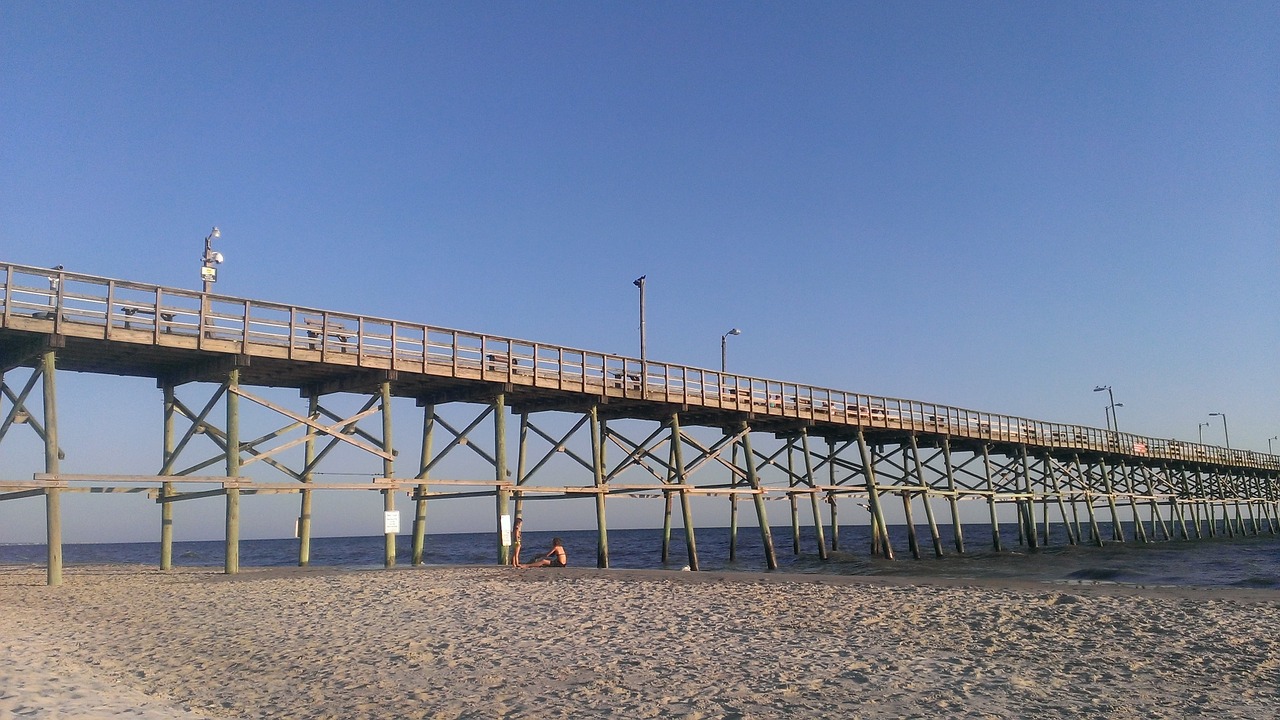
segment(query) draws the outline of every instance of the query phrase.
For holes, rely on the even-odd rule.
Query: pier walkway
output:
[[[1125,522],[1137,541],[1278,532],[1280,458],[1272,455],[773,380],[404,321],[245,299],[20,265],[0,265],[0,440],[26,425],[44,440],[45,464],[28,479],[0,480],[0,501],[39,496],[46,498],[50,583],[59,582],[61,569],[60,495],[65,492],[148,492],[161,506],[162,568],[171,564],[172,503],[202,497],[225,497],[228,572],[238,571],[239,502],[242,494],[300,493],[300,563],[309,562],[311,492],[325,490],[381,491],[387,513],[395,513],[395,495],[405,492],[415,504],[414,560],[420,562],[427,500],[485,495],[495,497],[498,560],[506,562],[505,526],[515,505],[534,499],[594,497],[600,540],[596,563],[608,566],[606,498],[612,494],[649,495],[666,500],[665,557],[674,503],[679,504],[690,566],[698,567],[690,496],[729,496],[734,529],[738,498],[752,500],[770,568],[776,564],[764,500],[772,495],[789,498],[793,528],[804,505],[818,531],[819,555],[838,547],[838,501],[851,497],[868,508],[879,552],[891,557],[884,502],[897,495],[910,533],[910,552],[918,558],[924,543],[915,535],[914,511],[924,511],[935,555],[944,553],[939,514],[950,513],[949,543],[964,552],[957,501],[978,500],[988,504],[996,549],[1001,548],[997,508],[1016,507],[1020,541],[1032,547],[1050,540],[1052,527],[1071,543],[1124,541]],[[68,475],[59,470],[67,448],[59,443],[55,378],[59,370],[154,379],[164,393],[164,457],[157,475]],[[382,472],[361,483],[328,483],[316,476],[326,454],[339,442],[379,459]],[[424,410],[420,452],[399,452],[390,439],[392,398],[410,398]],[[463,446],[478,452],[495,472],[484,478],[433,478],[439,460]],[[538,485],[533,475],[556,453],[567,453],[582,470],[579,483]],[[281,417],[279,430],[251,440],[239,436],[241,404]],[[539,413],[568,413],[578,418],[568,436],[553,435],[536,425]],[[306,407],[290,408],[256,394],[255,387],[297,388]],[[365,396],[364,408],[354,415],[335,414],[322,400],[332,394]],[[436,411],[453,403],[478,407],[473,422],[459,430]],[[178,462],[198,434],[214,441],[220,452],[185,464]],[[519,417],[517,468],[509,469],[507,415]],[[280,473],[280,481],[249,478],[244,469],[259,462]],[[386,565],[394,564],[396,532],[388,516]],[[177,397],[179,390],[212,392],[189,405]],[[631,438],[617,428],[622,419],[644,430]],[[416,458],[409,472],[396,473],[396,459]],[[534,443],[550,446],[542,459],[528,458]],[[31,369],[23,384],[6,380],[21,368]],[[441,448],[432,443],[440,431],[452,436]],[[622,449],[610,466],[605,446]],[[489,448],[476,442],[484,426]]]

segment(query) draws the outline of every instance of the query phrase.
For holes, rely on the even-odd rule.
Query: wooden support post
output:
[[[1115,492],[1110,473],[1107,465],[1105,459],[1099,459],[1098,466],[1104,483],[1104,487],[1111,517],[1113,540],[1119,542],[1125,542],[1123,530],[1121,523],[1118,516],[1118,510],[1115,501]]]
[[[963,555],[965,551],[964,544],[963,525],[959,517],[958,500],[954,469],[952,461],[949,435],[942,437],[942,450],[949,493],[948,500],[952,519],[954,540],[957,553]]]
[[[393,453],[394,449],[392,430],[391,385],[390,380],[384,380],[379,384],[382,425],[382,444],[387,456],[383,458],[383,469],[384,477],[395,477]],[[384,567],[389,568],[394,567],[396,563],[397,532],[384,532]],[[390,513],[395,512],[395,491],[389,488],[381,491],[384,499],[384,513]]]
[[[314,466],[317,461],[316,452],[316,433],[313,428],[305,428],[307,433],[304,445],[304,465],[302,475],[303,488],[300,493],[300,503],[297,534],[299,542],[298,566],[303,567],[309,566],[311,545],[312,527],[313,491],[308,488],[314,482]],[[318,392],[311,392],[308,396],[308,406],[307,417],[314,422],[318,422],[320,416]]]
[[[1269,533],[1273,535],[1277,533],[1273,504],[1268,498],[1273,495],[1273,490],[1268,489],[1267,478],[1260,476],[1259,483],[1262,488],[1260,495],[1264,498],[1260,502],[1262,511],[1266,519]]]
[[[160,475],[166,476],[171,474],[174,457],[174,436],[175,390],[172,382],[164,382],[162,386],[163,398],[162,454],[162,467]],[[161,548],[159,568],[163,571],[172,570],[173,530],[173,502],[160,502],[161,522],[160,544]],[[167,498],[174,493],[173,483],[165,482],[161,484],[160,497]]]
[[[817,491],[809,493],[815,534],[819,557],[824,561],[828,560],[828,556],[820,510],[820,502]],[[801,436],[802,448],[805,466],[806,478],[811,488],[816,488],[816,481],[813,471],[812,458],[809,447],[807,430],[801,430]]]
[[[1029,548],[1035,550],[1038,546],[1037,530],[1034,512],[1034,504],[1027,450],[1026,445],[1019,445],[1019,464],[1021,479],[1021,489],[1027,496],[1019,505],[1022,510],[1022,519]]]
[[[992,470],[988,443],[982,443],[982,453],[984,464],[984,471],[988,494],[988,505],[993,541],[993,548],[997,553],[1003,550],[996,505],[996,492]]]
[[[664,510],[661,549],[661,561],[665,566],[669,561],[670,541],[671,537],[672,513],[674,499],[671,493],[663,491]],[[675,461],[676,449],[674,442],[668,451],[667,471],[664,482],[669,484],[675,481]]]
[[[1260,527],[1255,513],[1254,504],[1252,499],[1255,495],[1252,491],[1252,483],[1248,482],[1248,478],[1244,478],[1242,483],[1250,500],[1246,501],[1246,507],[1252,529],[1252,533],[1255,537],[1260,534]]]
[[[744,422],[741,427],[741,434],[743,451],[746,467],[748,483],[754,492],[752,496],[757,516],[766,563],[769,570],[777,570],[778,566],[770,527],[768,523],[764,497],[762,493],[754,455],[751,448],[749,428]]]
[[[1180,473],[1183,489],[1183,497],[1189,502],[1192,519],[1192,525],[1196,539],[1202,539],[1202,514],[1201,516],[1203,492],[1197,477],[1195,490],[1192,490],[1189,474],[1186,468],[1180,468]]]
[[[910,436],[910,446],[914,462],[915,473],[921,487],[921,496],[933,545],[935,556],[939,558],[944,557],[940,535],[929,497],[930,488],[925,478],[923,465],[920,459],[917,436],[913,432]]]
[[[1162,532],[1166,541],[1171,541],[1173,537],[1170,525],[1166,522],[1159,509],[1159,504],[1155,497],[1156,492],[1152,469],[1148,465],[1142,464],[1142,473],[1146,482],[1148,494],[1152,496],[1150,503],[1153,528],[1152,533],[1153,539],[1155,536],[1155,528],[1158,527]],[[1170,517],[1170,523],[1173,519],[1173,512],[1172,511]]]
[[[1078,543],[1083,545],[1086,541],[1080,519],[1079,508],[1079,499],[1076,493],[1070,491],[1070,505],[1072,521],[1075,532],[1075,538]],[[1081,483],[1082,493],[1084,487],[1082,479]],[[1071,490],[1069,484],[1067,489]],[[1077,468],[1077,477],[1079,477]]]
[[[226,395],[226,472],[228,477],[238,477],[240,472],[240,453],[239,396],[236,391],[239,385],[240,370],[238,367],[231,370],[228,377],[228,391]],[[225,522],[225,550],[224,573],[236,575],[239,571],[240,494],[239,488],[227,488],[225,501],[226,505]]]
[[[1231,515],[1232,506],[1229,499],[1231,490],[1229,487],[1223,487],[1223,481],[1219,472],[1216,477],[1219,490],[1220,503],[1222,507],[1224,530],[1225,534],[1230,538],[1234,538],[1236,534],[1235,529],[1235,525]]]
[[[1180,493],[1173,493],[1170,499],[1171,514],[1176,516],[1180,530],[1180,539],[1185,540],[1189,540],[1189,533],[1185,517],[1185,509],[1180,501],[1182,497],[1185,497],[1185,473],[1180,473],[1178,478],[1181,482],[1182,490]],[[1166,463],[1161,466],[1172,490],[1174,483],[1174,476],[1173,472]]]
[[[1214,504],[1210,499],[1212,491],[1209,480],[1205,478],[1200,469],[1197,467],[1196,475],[1198,494],[1204,505],[1204,512],[1206,523],[1206,532],[1210,538],[1216,537],[1215,518]]]
[[[801,551],[800,529],[797,498],[795,492],[789,492],[788,496],[793,544],[793,555],[799,556]],[[792,436],[786,439],[786,456],[788,480],[788,486],[792,488],[797,487],[793,455],[795,440]]]
[[[689,494],[686,484],[686,478],[682,447],[683,443],[679,421],[678,413],[673,413],[671,417],[672,449],[672,462],[675,475],[674,479],[681,487],[679,492],[684,526],[689,567],[693,571],[699,571],[699,564]]]
[[[1090,526],[1092,539],[1097,546],[1102,547],[1104,542],[1101,535],[1100,527],[1097,522],[1093,504],[1093,477],[1091,468],[1082,468],[1078,454],[1073,454],[1073,461],[1078,475],[1081,479]]]
[[[661,561],[665,566],[669,561],[669,553],[671,534],[673,499],[670,493],[664,491],[663,495],[664,509],[661,548]]]
[[[1186,468],[1179,468],[1179,475],[1182,486],[1182,497],[1186,500],[1190,511],[1195,538],[1198,540],[1202,538],[1201,517],[1200,511],[1201,507],[1200,499],[1202,496],[1198,487],[1194,493],[1191,490],[1188,473]]]
[[[839,539],[837,494],[833,492],[828,494],[831,551],[836,551],[840,550]],[[829,486],[835,487],[837,483],[836,472],[836,444],[833,438],[827,437],[828,457],[827,462],[828,468]],[[874,521],[871,524],[873,540],[878,537],[878,527]]]
[[[899,492],[903,505],[904,521],[907,530],[909,551],[914,559],[920,559],[921,557],[912,511],[911,494],[905,490]]]
[[[499,484],[496,488],[496,509],[498,564],[505,565],[510,564],[510,546],[505,543],[502,531],[503,518],[509,516],[510,492],[507,486],[506,419],[505,396],[502,392],[493,397],[492,404],[494,418],[495,448],[494,456],[495,478]]]
[[[1039,480],[1041,489],[1040,497],[1042,533],[1041,540],[1043,546],[1048,547],[1051,542],[1051,525],[1049,495],[1048,483],[1045,480],[1043,474]]]
[[[1071,523],[1067,516],[1061,485],[1054,468],[1053,460],[1047,452],[1043,457],[1045,474],[1048,479],[1054,493],[1069,545],[1077,545],[1077,535],[1073,531]],[[1047,517],[1045,522],[1046,530],[1045,544],[1049,545]]]
[[[1246,530],[1238,496],[1239,490],[1236,478],[1232,478],[1232,484],[1233,504],[1235,512],[1235,524],[1238,532],[1242,537],[1246,535]]]
[[[1135,497],[1136,492],[1132,474],[1124,462],[1120,460],[1119,467],[1119,475],[1128,493],[1128,497],[1136,539],[1143,543],[1150,543],[1149,539],[1138,509]]]
[[[415,503],[415,512],[413,536],[412,562],[414,566],[422,565],[424,556],[427,509],[426,495],[428,487],[429,466],[432,460],[433,444],[433,433],[435,422],[435,404],[429,403],[424,406],[424,418],[419,470],[416,477],[424,481],[416,485],[418,497]]]
[[[886,559],[894,559],[893,551],[881,505],[874,467],[874,462],[867,444],[863,430],[859,426],[856,437],[863,465],[866,488],[868,493],[873,522],[873,527],[880,536],[883,554]]]
[[[527,463],[529,422],[529,412],[521,412],[520,417],[520,424],[518,434],[516,485],[520,486],[524,484],[527,478],[528,467]],[[514,500],[514,519],[522,517],[523,507],[523,493],[516,493]]]
[[[54,348],[46,348],[41,355],[41,368],[43,387],[43,396],[45,455],[45,470],[47,474],[58,475],[60,471],[55,375],[56,355]],[[51,586],[61,585],[62,581],[63,557],[60,503],[61,491],[57,488],[47,488],[45,492],[46,505],[47,573],[47,584]]]
[[[732,492],[738,484],[738,471],[737,460],[739,439],[735,438],[731,447],[731,455],[732,469],[730,479],[730,492],[729,496],[730,512],[728,557],[728,563],[736,563],[737,536],[738,526],[738,497],[736,492]]]
[[[603,440],[606,427],[599,418],[598,405],[593,404],[590,409],[591,438],[593,461],[594,486],[601,491],[604,487],[605,467],[605,446]],[[609,568],[609,553],[608,549],[605,492],[596,492],[595,499],[598,533],[597,568]]]

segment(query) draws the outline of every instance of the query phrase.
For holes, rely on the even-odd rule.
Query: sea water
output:
[[[821,559],[813,527],[801,527],[798,553],[791,526],[770,528],[780,572],[963,578],[1010,578],[1051,582],[1280,589],[1280,537],[1264,532],[1259,536],[1141,542],[1126,522],[1125,542],[1070,545],[1058,525],[1049,545],[1031,548],[1019,541],[1016,525],[1001,526],[1002,551],[995,551],[990,525],[963,525],[965,554],[957,553],[954,535],[944,525],[939,543],[943,556],[937,558],[928,526],[917,527],[919,559],[913,559],[905,526],[890,527],[895,560],[872,554],[868,526],[839,527],[839,547]],[[665,563],[662,554],[663,537],[660,529],[617,529],[607,532],[609,567],[681,570],[690,563],[683,531],[673,527]],[[694,530],[700,570],[766,571],[764,545],[758,527],[739,527],[734,557],[730,560],[730,529],[716,526]],[[491,533],[427,534],[423,560],[427,565],[479,565],[496,563],[498,535]],[[369,569],[383,566],[384,536],[362,537],[315,537],[311,544],[311,565]],[[124,564],[159,565],[159,542],[64,544],[65,564]],[[549,549],[554,535],[563,539],[572,566],[596,567],[599,550],[598,533],[592,529],[553,532],[525,531],[522,558],[526,562]],[[298,539],[241,540],[240,561],[242,567],[289,566],[298,564]],[[172,560],[175,566],[220,567],[225,563],[223,541],[175,541]],[[43,565],[47,554],[44,545],[0,545],[0,564]],[[413,538],[401,534],[397,539],[397,565],[409,566]],[[1111,538],[1110,529],[1103,524],[1102,537]],[[830,528],[825,528],[825,540],[831,545]]]

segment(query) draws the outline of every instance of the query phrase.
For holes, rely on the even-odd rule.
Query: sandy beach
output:
[[[182,569],[169,573],[139,567],[72,566],[62,587],[45,587],[42,568],[0,567],[0,718],[168,718],[743,717],[1165,717],[1274,718],[1280,695],[1280,592],[988,583],[762,574],[434,567],[385,570],[253,569],[232,577],[211,569]]]

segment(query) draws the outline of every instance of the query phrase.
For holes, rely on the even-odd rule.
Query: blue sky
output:
[[[1280,330],[1280,8],[1273,3],[270,3],[8,3],[0,5],[0,257],[8,261],[194,288],[203,236],[222,228],[220,293],[390,317],[638,355],[635,276],[647,274],[649,357],[714,368],[721,334],[734,326],[729,365],[742,373],[1050,420],[1102,426],[1105,401],[1094,385],[1113,385],[1124,430],[1194,440],[1203,421],[1206,441],[1222,440],[1218,412],[1228,413],[1232,445],[1261,451],[1280,430]],[[155,390],[125,390],[111,412],[155,419]],[[32,472],[11,457],[0,462],[5,476]],[[99,379],[84,386],[109,394],[117,384]]]

